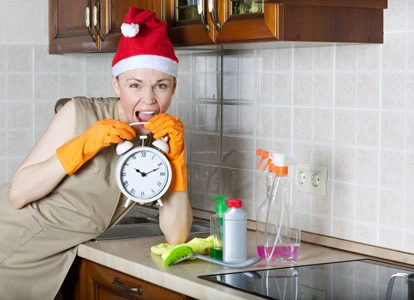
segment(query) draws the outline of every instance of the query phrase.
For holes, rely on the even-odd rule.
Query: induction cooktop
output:
[[[414,268],[371,259],[349,261],[299,266],[293,266],[263,270],[198,276],[200,278],[268,299],[277,299],[324,300],[351,299],[355,300],[398,299],[410,299],[408,289],[408,275],[414,272]]]

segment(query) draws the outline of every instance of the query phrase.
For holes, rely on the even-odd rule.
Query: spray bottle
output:
[[[222,260],[223,258],[223,214],[228,208],[225,202],[228,199],[224,196],[219,196],[211,199],[212,202],[218,202],[215,209],[215,214],[210,217],[210,233],[214,238],[214,246],[210,250],[210,257],[218,260]]]
[[[267,183],[267,196],[264,202],[259,207],[256,218],[257,229],[256,233],[257,237],[257,247],[258,255],[264,258],[269,262],[297,262],[300,245],[300,223],[299,216],[292,206],[293,192],[292,186],[293,182],[292,178],[288,173],[287,155],[280,153],[269,153],[269,158],[271,161],[269,164],[269,172],[275,175],[267,174],[270,179]]]

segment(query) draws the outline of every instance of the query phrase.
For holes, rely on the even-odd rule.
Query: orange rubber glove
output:
[[[122,142],[125,140],[132,140],[136,135],[134,129],[129,125],[117,120],[109,119],[105,119],[97,122],[82,134],[72,139],[60,147],[56,150],[57,156],[68,175],[71,175],[77,171],[82,165],[93,157],[102,149],[112,144],[117,144]]]
[[[178,117],[173,116],[163,113],[150,119],[144,127],[152,132],[155,139],[159,139],[163,137],[168,136],[169,153],[165,153],[172,167],[172,180],[168,191],[183,191],[187,190],[187,169],[185,159],[184,126]]]

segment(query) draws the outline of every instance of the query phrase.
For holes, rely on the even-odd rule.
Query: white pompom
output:
[[[137,24],[131,24],[123,23],[121,26],[121,30],[122,34],[126,37],[132,37],[136,36],[139,31],[139,25]]]

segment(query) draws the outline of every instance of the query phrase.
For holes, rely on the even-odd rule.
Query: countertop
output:
[[[169,267],[164,267],[161,257],[149,251],[151,247],[165,242],[164,235],[155,237],[126,239],[83,243],[78,248],[78,256],[105,266],[163,287],[198,299],[228,299],[231,294],[233,299],[261,299],[261,298],[227,287],[204,280],[196,277],[201,275],[236,272],[244,270],[251,270],[268,269],[288,266],[274,263],[268,264],[263,260],[253,266],[243,269],[234,269],[224,267],[200,260],[188,260]],[[366,256],[308,243],[302,241],[298,261],[295,265],[303,265],[366,258]],[[247,254],[249,258],[257,255],[255,247],[255,232],[248,230],[247,238],[248,242]],[[189,240],[195,237],[205,238],[209,234],[190,234]]]

